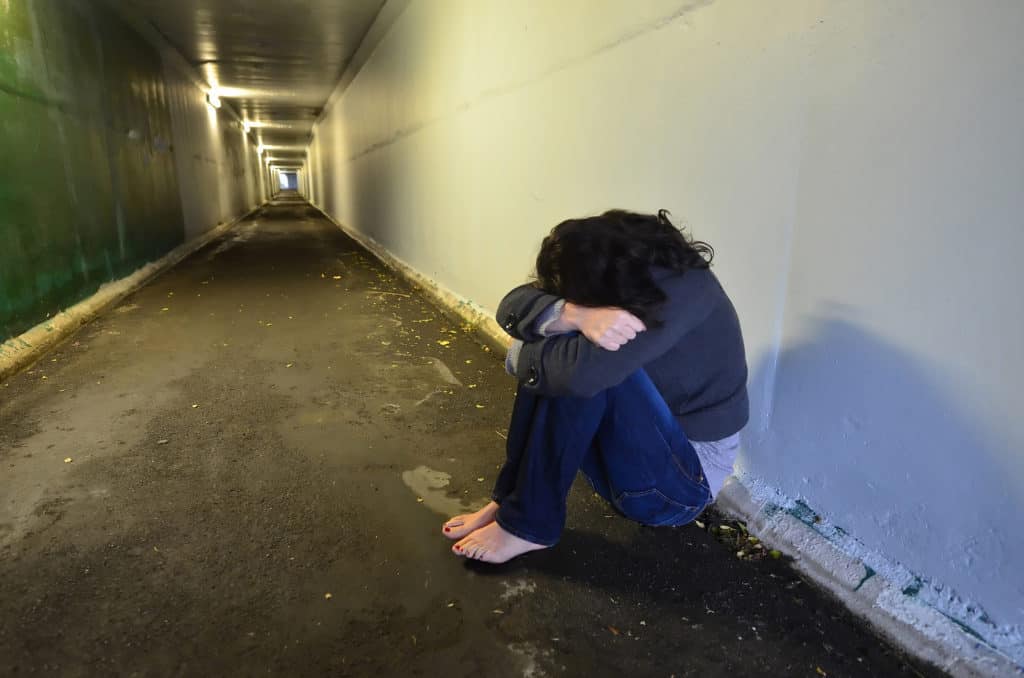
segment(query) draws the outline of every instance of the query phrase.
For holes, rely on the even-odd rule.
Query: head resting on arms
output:
[[[625,309],[646,323],[657,323],[656,310],[665,300],[665,295],[654,280],[652,268],[667,269],[681,274],[691,269],[707,269],[714,255],[713,249],[705,242],[689,240],[670,220],[666,209],[649,216],[621,210],[610,210],[598,216],[567,220],[557,225],[543,241],[536,263],[536,286],[581,306],[600,307],[614,306]]]

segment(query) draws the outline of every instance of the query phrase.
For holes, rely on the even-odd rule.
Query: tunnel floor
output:
[[[618,518],[579,482],[572,491],[569,526],[560,545],[497,567],[456,559],[438,530],[445,515],[484,503],[501,460],[514,383],[475,335],[438,311],[309,206],[295,199],[269,205],[90,323],[36,364],[0,386],[0,675],[121,675],[718,676],[917,676],[942,674],[908,659],[795,573],[784,560],[737,558],[736,545],[711,531],[723,520],[708,511],[699,526],[651,530]]]

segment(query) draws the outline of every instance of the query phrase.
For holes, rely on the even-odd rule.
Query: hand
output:
[[[567,302],[563,311],[563,319],[596,345],[610,351],[615,351],[636,337],[638,333],[645,331],[646,327],[640,319],[624,309],[613,307],[586,307]]]

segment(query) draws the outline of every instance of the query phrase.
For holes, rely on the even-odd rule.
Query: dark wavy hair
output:
[[[544,240],[536,261],[536,285],[543,290],[585,307],[615,306],[629,311],[648,324],[658,324],[657,310],[667,297],[654,280],[652,268],[658,267],[683,273],[692,269],[708,269],[715,253],[713,248],[705,242],[690,240],[670,221],[668,211],[661,210],[653,216],[620,210],[611,210],[598,216],[566,220],[556,226]]]

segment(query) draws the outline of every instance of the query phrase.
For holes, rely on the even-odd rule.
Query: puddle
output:
[[[455,497],[449,497],[446,489],[450,482],[451,477],[448,473],[431,469],[425,466],[420,466],[413,470],[402,472],[402,480],[418,498],[422,498],[425,506],[438,514],[448,517],[463,513],[475,511],[487,504],[489,500],[485,498],[469,501]]]
[[[512,582],[506,581],[501,582],[505,590],[500,596],[502,601],[509,601],[536,592],[536,583],[525,579],[519,579]]]
[[[448,366],[441,360],[435,357],[429,357],[428,359],[433,365],[442,379],[447,383],[459,386],[463,386],[460,380],[456,377]]]

